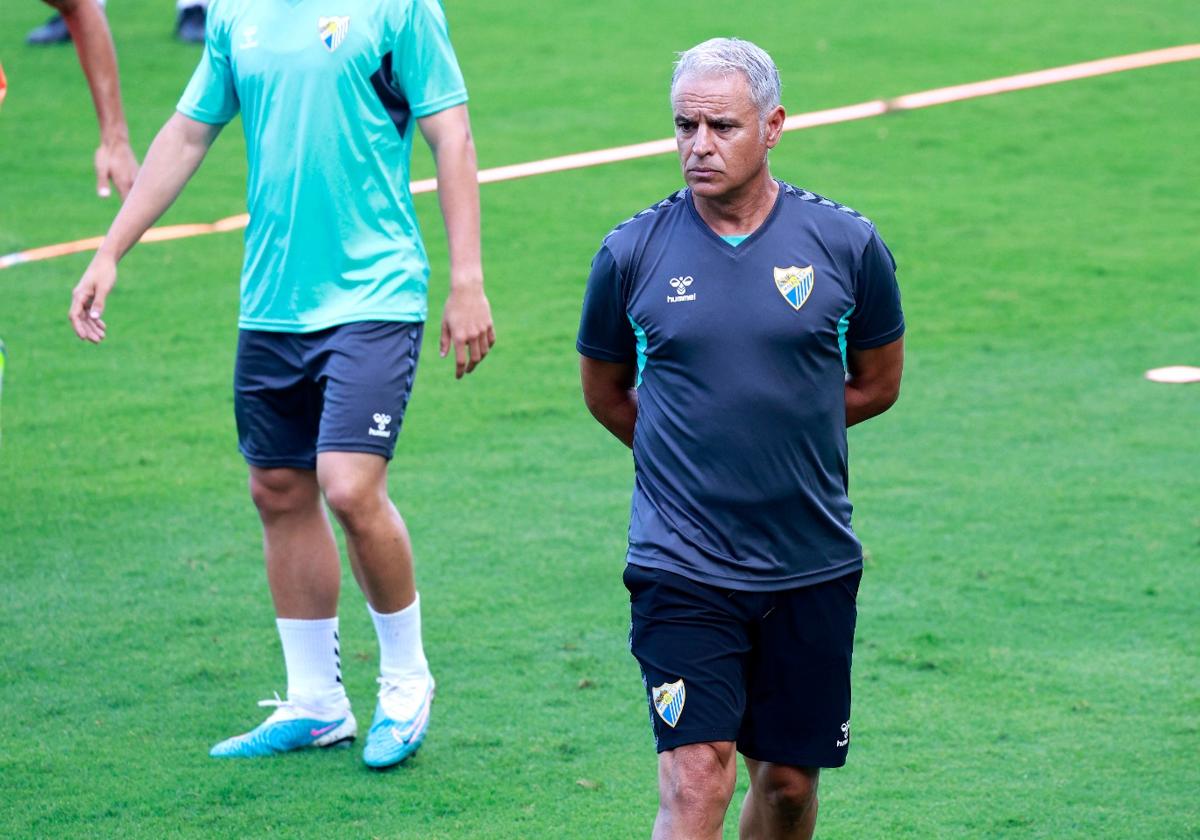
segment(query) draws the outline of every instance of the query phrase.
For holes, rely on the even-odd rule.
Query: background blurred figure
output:
[[[75,44],[77,53],[91,92],[100,128],[101,142],[94,156],[98,196],[107,197],[111,194],[110,183],[115,185],[122,199],[126,196],[138,172],[138,162],[130,146],[127,126],[121,101],[116,57],[110,31],[102,7],[94,0],[44,0],[57,9]]]
[[[177,13],[175,33],[179,40],[189,43],[203,43],[206,14],[207,0],[177,0]],[[72,38],[70,30],[64,17],[60,14],[55,14],[44,24],[31,31],[26,38],[27,43],[34,45],[45,45],[70,42]]]

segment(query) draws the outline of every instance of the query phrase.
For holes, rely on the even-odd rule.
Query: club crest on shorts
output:
[[[655,710],[661,719],[671,727],[674,728],[678,722],[683,709],[686,697],[685,682],[681,679],[671,683],[665,683],[652,689],[652,698]]]
[[[786,268],[774,267],[774,278],[777,289],[784,298],[795,310],[799,310],[807,300],[812,290],[814,283],[814,270],[811,265],[804,267],[793,266]]]
[[[329,52],[336,50],[343,42],[347,34],[350,20],[349,16],[342,16],[330,17],[320,16],[318,22],[319,34],[322,42]]]

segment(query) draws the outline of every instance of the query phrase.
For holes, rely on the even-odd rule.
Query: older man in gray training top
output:
[[[686,188],[641,212],[609,233],[592,264],[578,338],[584,396],[594,417],[634,451],[635,479],[625,580],[632,606],[631,648],[643,672],[659,758],[660,805],[654,829],[657,838],[718,838],[735,787],[737,752],[743,755],[751,783],[741,813],[741,837],[810,838],[815,827],[819,768],[844,765],[850,737],[850,664],[863,550],[851,527],[845,428],[888,410],[898,396],[902,368],[904,323],[892,256],[869,220],[849,208],[771,177],[766,159],[784,130],[778,71],[765,51],[743,40],[714,38],[680,55],[670,92]]]

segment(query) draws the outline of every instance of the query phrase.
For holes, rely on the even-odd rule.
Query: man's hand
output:
[[[106,326],[102,318],[106,300],[117,279],[117,263],[167,209],[179,194],[184,185],[195,171],[223,126],[198,122],[176,111],[161,129],[151,145],[134,188],[125,187],[120,163],[110,172],[119,189],[129,194],[129,200],[122,205],[102,244],[72,294],[69,318],[78,338],[98,344],[105,337]],[[99,170],[100,158],[97,154],[97,166]]]
[[[123,202],[131,188],[138,171],[138,162],[127,139],[116,141],[102,143],[97,149],[94,156],[94,162],[97,181],[97,195],[105,199],[111,195],[110,183],[115,186]]]
[[[443,313],[440,342],[440,356],[445,357],[453,345],[456,364],[455,377],[460,380],[466,373],[471,373],[484,358],[495,343],[496,339],[489,303],[480,282],[460,286],[453,283]]]
[[[78,338],[98,344],[105,338],[106,326],[102,318],[106,300],[117,279],[116,261],[102,252],[97,252],[81,279],[73,291],[69,314],[69,318]]]

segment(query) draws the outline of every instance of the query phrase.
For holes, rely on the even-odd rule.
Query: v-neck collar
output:
[[[771,211],[761,224],[741,242],[737,245],[732,245],[715,232],[701,216],[695,206],[693,193],[690,187],[686,189],[686,202],[690,216],[694,222],[715,245],[722,249],[730,256],[736,258],[751,248],[765,231],[770,227],[780,210],[785,190],[782,183],[777,179],[773,179],[779,188]]]

